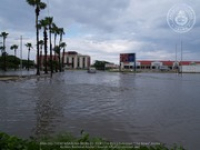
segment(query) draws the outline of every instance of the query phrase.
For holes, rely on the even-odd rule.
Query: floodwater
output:
[[[0,81],[0,131],[5,132],[23,137],[49,135],[66,132],[70,132],[74,135],[79,136],[82,129],[94,136],[101,137],[116,142],[161,142],[170,145],[174,143],[180,144],[191,150],[195,150],[199,148],[200,138],[200,74],[184,74],[181,76],[174,73],[121,73],[99,72],[95,74],[89,74],[85,71],[64,71],[66,72],[54,74],[52,81],[48,78],[33,79],[17,81]]]

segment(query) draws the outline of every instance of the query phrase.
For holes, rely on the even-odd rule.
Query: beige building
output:
[[[88,55],[84,55],[80,54],[75,51],[70,51],[63,53],[63,60],[64,68],[73,69],[88,69],[90,66],[90,56]]]

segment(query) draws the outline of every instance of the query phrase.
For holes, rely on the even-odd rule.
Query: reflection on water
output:
[[[131,142],[163,142],[169,144],[177,143],[186,146],[186,148],[197,149],[200,137],[200,121],[199,96],[200,79],[199,74],[185,74],[181,77],[176,74],[160,74],[142,73],[138,74],[128,73],[117,73],[99,72],[95,74],[89,74],[84,71],[65,71],[67,72],[55,74],[52,80],[48,78],[34,79],[19,81],[0,82],[0,130],[6,132],[24,137],[33,136],[52,135],[60,132],[69,131],[76,135],[83,129],[88,132],[93,136],[98,136],[106,138],[113,141],[120,142],[124,141]]]

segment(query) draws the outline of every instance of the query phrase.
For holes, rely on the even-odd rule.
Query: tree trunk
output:
[[[62,71],[64,71],[63,67],[64,69],[64,60],[65,48],[63,49],[62,58],[62,67],[61,65]]]
[[[4,59],[3,58],[4,62],[3,69],[5,71],[7,71],[7,63],[6,56],[7,58],[6,53],[6,48],[5,44],[6,40],[7,39],[3,38],[3,47]]]
[[[56,42],[57,36],[58,35],[54,34],[54,48],[56,46]]]
[[[30,49],[29,47],[28,56],[28,66],[27,70],[29,71],[29,67],[30,69],[29,65],[30,57],[29,59],[30,55]]]
[[[61,52],[59,50],[59,58],[58,56],[59,60],[59,71],[61,72],[62,71],[61,66],[61,55],[60,54]]]
[[[45,69],[45,74],[48,74],[47,65],[47,33],[46,28],[45,26],[44,33],[44,43],[45,57],[44,63]]]
[[[51,77],[52,79],[53,72],[53,68],[52,55],[52,49],[51,36],[51,24],[49,24],[49,33],[50,47],[50,63],[51,73]]]
[[[36,17],[36,39],[37,53],[37,70],[36,75],[40,75],[40,64],[39,49],[39,34],[38,23],[39,11],[40,11],[38,6],[36,6],[36,11],[35,9]]]

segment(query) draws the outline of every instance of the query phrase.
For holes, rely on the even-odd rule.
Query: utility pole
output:
[[[181,55],[181,75],[183,71],[182,72],[183,66],[183,61],[182,63],[183,59],[183,55],[182,44],[182,38],[180,42]]]
[[[20,37],[20,66],[21,78],[22,76],[22,34]]]

